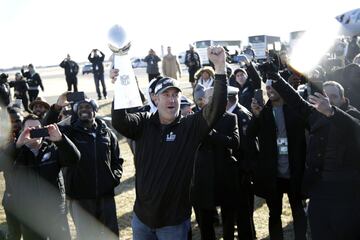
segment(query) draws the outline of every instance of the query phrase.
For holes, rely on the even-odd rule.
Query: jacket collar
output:
[[[97,118],[95,118],[95,121],[96,125],[94,127],[96,132],[105,132],[106,126],[106,125],[101,119]],[[83,127],[80,120],[78,118],[72,125],[72,127],[76,130],[86,133],[91,133]]]
[[[339,107],[339,108],[345,112],[349,109],[350,105],[349,100],[348,98],[345,98],[345,103]]]
[[[157,126],[161,126],[160,120],[159,118],[159,114],[157,110],[156,112],[151,115],[150,117],[150,121]],[[183,117],[180,113],[179,114],[175,120],[167,126],[169,126],[169,127],[177,124],[180,123],[180,122]]]

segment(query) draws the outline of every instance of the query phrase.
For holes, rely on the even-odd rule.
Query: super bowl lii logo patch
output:
[[[173,134],[173,132],[170,132],[170,133],[166,135],[166,140],[167,142],[171,142],[175,141],[176,137],[176,134]]]
[[[121,75],[120,77],[121,85],[129,85],[130,83],[130,79],[129,75]]]

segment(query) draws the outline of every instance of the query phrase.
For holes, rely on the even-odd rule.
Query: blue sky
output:
[[[281,36],[283,40],[287,39],[289,32],[304,29],[323,19],[332,19],[337,15],[360,6],[358,0],[313,1],[303,0],[298,1],[284,0],[260,0],[256,1],[224,0],[220,2],[200,0],[115,0],[89,1],[64,0],[60,1],[38,0],[0,0],[0,27],[2,31],[0,46],[0,68],[24,65],[30,63],[37,65],[49,65],[58,64],[69,53],[73,59],[79,62],[86,61],[88,53],[94,48],[102,50],[109,56],[107,33],[111,26],[118,24],[124,27],[127,32],[128,40],[132,41],[131,55],[145,56],[149,48],[153,48],[159,52],[161,45],[173,47],[175,53],[186,50],[188,43],[197,40],[214,38],[219,39],[239,39],[245,42],[248,35],[268,34]]]

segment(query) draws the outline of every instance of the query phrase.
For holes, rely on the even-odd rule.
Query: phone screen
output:
[[[48,129],[46,128],[40,128],[38,129],[34,129],[30,130],[30,138],[38,138],[45,137],[49,136]]]

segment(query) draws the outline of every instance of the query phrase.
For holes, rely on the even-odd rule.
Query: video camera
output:
[[[275,73],[275,74],[278,73],[278,72],[280,68],[280,60],[279,56],[275,52],[270,50],[269,53],[269,58],[266,62],[259,65],[258,66],[259,71],[267,77],[267,75]]]

